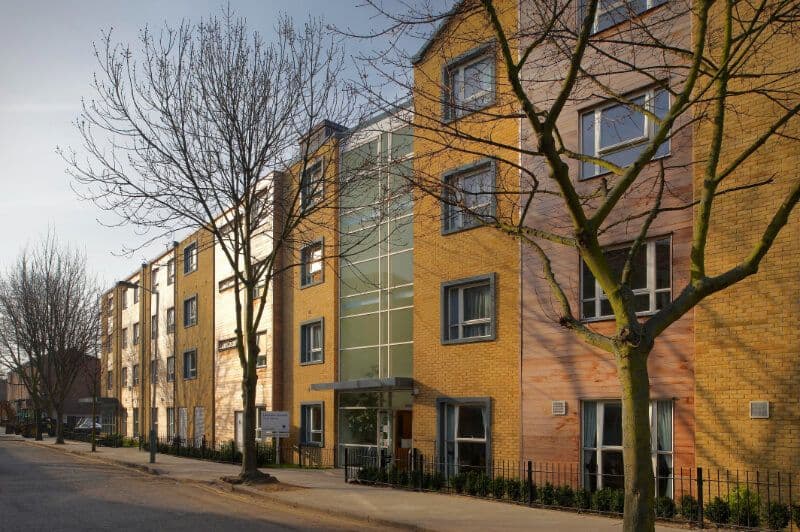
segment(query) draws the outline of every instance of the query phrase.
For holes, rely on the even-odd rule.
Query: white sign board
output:
[[[289,438],[289,413],[286,411],[263,411],[261,414],[261,429],[262,437],[268,437]]]

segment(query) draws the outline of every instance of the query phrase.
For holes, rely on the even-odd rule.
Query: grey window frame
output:
[[[300,442],[305,446],[325,447],[325,414],[324,401],[309,401],[300,403],[301,409],[300,432]],[[319,406],[319,412],[321,424],[321,428],[319,431],[315,431],[309,426],[304,426],[308,418],[306,414],[306,409],[311,409]],[[313,433],[320,433],[320,442],[314,442],[308,437]]]
[[[610,9],[601,10],[601,5],[599,2],[595,14],[595,18],[592,24],[592,33],[599,33],[615,27],[636,17],[638,17],[651,10],[659,6],[666,4],[669,0],[645,0],[645,8],[641,11],[636,12],[625,18],[602,28],[598,27],[599,18],[604,13],[610,11]],[[581,3],[580,9],[578,11],[578,21],[579,25],[582,24],[584,13],[586,8],[585,3]],[[628,3],[624,0],[618,0],[617,4]]]
[[[486,451],[486,470],[488,475],[492,469],[492,401],[491,397],[436,397],[436,455],[440,463],[447,473],[446,460],[446,432],[444,412],[448,406],[479,406],[485,409],[486,413],[485,439]],[[456,426],[456,443],[458,442],[457,431],[457,423]]]
[[[183,300],[183,324],[184,328],[191,327],[197,325],[199,311],[198,307],[197,294],[195,294],[189,297],[188,297]],[[194,319],[192,322],[188,322],[187,319],[188,315],[186,311],[186,304],[194,299],[194,308],[195,310],[194,315]]]
[[[495,341],[497,332],[497,306],[496,283],[496,272],[486,274],[443,282],[440,289],[440,318],[441,326],[440,331],[442,344],[447,345],[480,342]],[[469,285],[474,285],[488,281],[491,301],[490,304],[490,320],[489,322],[490,334],[485,336],[466,338],[449,338],[449,304],[448,296],[450,290],[466,287]]]
[[[196,348],[192,348],[184,351],[183,354],[183,376],[184,380],[191,380],[197,378],[198,370],[198,354]],[[191,355],[189,354],[193,354],[193,366],[191,366],[193,369],[193,374],[189,371],[187,371],[191,368],[187,364],[187,355]]]
[[[320,317],[301,322],[299,328],[299,340],[298,344],[300,353],[299,356],[300,365],[303,366],[319,364],[323,364],[325,360],[325,332],[324,317]],[[315,360],[311,359],[304,361],[304,351],[303,353],[304,343],[303,338],[305,329],[315,324],[319,324],[321,328],[321,334],[322,344],[320,348],[320,360]]]
[[[448,190],[447,185],[449,180],[455,180],[477,174],[484,168],[488,168],[490,178],[492,193],[489,208],[489,212],[487,216],[495,216],[497,207],[496,189],[497,175],[497,163],[492,159],[485,158],[450,170],[442,174],[442,182],[443,196],[448,195]],[[447,235],[452,234],[483,226],[484,224],[477,220],[477,216],[473,216],[462,212],[461,216],[469,216],[473,219],[472,223],[463,224],[457,227],[449,227],[450,213],[451,209],[460,209],[456,206],[450,203],[447,198],[440,199],[441,219],[441,235]]]
[[[324,176],[326,168],[324,158],[320,157],[307,164],[301,178],[300,188],[301,200],[301,211],[307,210],[321,202],[324,197]],[[319,188],[313,191],[313,195],[308,193],[311,188],[309,184],[308,176],[312,175],[316,170],[319,165]]]
[[[324,238],[319,238],[302,247],[300,251],[301,256],[300,277],[300,289],[306,288],[324,283],[325,278],[324,273]],[[320,265],[320,279],[317,281],[310,281],[311,276],[310,267],[315,261],[307,261],[306,252],[319,245],[320,257],[319,261]]]
[[[494,105],[497,99],[497,59],[496,46],[494,40],[480,45],[452,59],[443,65],[441,72],[441,82],[442,92],[441,97],[442,115],[444,122],[449,123]],[[490,59],[492,82],[490,92],[490,96],[485,104],[479,107],[467,108],[468,102],[458,104],[452,96],[453,78],[453,71],[462,70],[466,67],[485,59]]]
[[[183,260],[183,272],[185,276],[197,270],[198,266],[198,246],[197,241],[193,241],[193,242],[185,246],[182,252]],[[186,261],[187,251],[193,250],[191,256],[193,261]],[[188,268],[192,265],[191,269]]]

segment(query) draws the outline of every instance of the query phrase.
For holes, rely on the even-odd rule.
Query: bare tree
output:
[[[587,343],[614,356],[622,389],[625,484],[625,530],[654,530],[654,478],[651,460],[648,359],[659,335],[706,298],[755,274],[800,199],[800,178],[795,174],[777,177],[738,172],[752,156],[777,142],[797,144],[800,66],[796,59],[776,61],[778,47],[797,50],[800,4],[795,0],[705,2],[653,2],[656,8],[643,15],[638,2],[615,3],[613,10],[600,1],[476,0],[449,2],[453,9],[432,10],[429,2],[405,2],[396,10],[385,3],[366,0],[384,18],[385,26],[364,38],[393,36],[390,46],[364,60],[364,79],[378,71],[386,84],[402,87],[414,93],[415,173],[409,185],[455,212],[516,238],[534,254],[549,292],[539,299],[552,308],[552,319]],[[632,281],[637,258],[654,228],[676,213],[684,213],[692,235],[689,279],[646,317],[641,317]],[[726,194],[749,202],[748,190],[769,186],[780,201],[760,206],[772,213],[758,240],[731,266],[720,272],[708,272],[705,263],[713,209]],[[462,51],[488,44],[498,69],[487,96],[497,99],[487,106],[456,93],[460,87],[435,70],[418,69],[415,77],[408,67],[421,59],[405,51],[404,38],[428,38],[435,38],[422,53],[436,54],[444,65]],[[614,134],[625,140],[624,128],[637,127],[636,116],[651,128],[623,151],[605,151],[577,142],[575,111],[600,100],[615,104],[618,113]],[[556,266],[565,251],[579,257],[598,284],[615,323],[606,331],[583,320],[566,272]],[[461,186],[427,170],[427,160],[452,150],[478,157],[487,156],[510,171],[495,184]],[[662,146],[691,139],[686,160],[662,159]],[[632,242],[626,254],[612,260],[604,246],[611,235]],[[528,133],[519,143],[505,141],[500,128],[517,119]],[[737,129],[753,105],[770,111],[746,131]],[[373,83],[364,83],[360,90],[380,106],[388,103]],[[482,73],[462,83],[480,96]],[[688,196],[672,189],[671,182],[688,177]],[[638,98],[631,88],[652,87],[653,98]],[[486,209],[487,197],[495,198],[497,210]],[[699,186],[692,196],[692,175]]]
[[[98,338],[99,324],[96,309],[99,293],[97,281],[87,272],[85,255],[60,245],[54,236],[49,235],[32,251],[25,251],[4,278],[0,287],[0,338],[6,363],[18,374],[30,394],[37,411],[44,407],[56,415],[57,443],[63,444],[64,405],[83,366],[83,359],[93,348]]]
[[[119,222],[150,229],[154,239],[184,229],[201,228],[211,233],[234,272],[237,348],[243,373],[242,388],[245,439],[241,479],[250,480],[262,477],[256,466],[255,429],[256,363],[259,352],[256,333],[275,275],[295,265],[297,252],[314,231],[303,230],[315,224],[314,213],[335,208],[344,186],[329,171],[315,174],[309,163],[319,147],[311,131],[324,120],[339,122],[353,118],[353,98],[342,90],[344,51],[336,39],[326,33],[322,20],[312,18],[298,26],[285,16],[277,18],[274,39],[268,42],[258,33],[250,34],[245,22],[229,11],[195,24],[186,22],[175,28],[166,27],[156,36],[147,27],[142,31],[138,50],[114,43],[109,32],[95,51],[100,70],[94,81],[95,99],[85,101],[77,126],[83,138],[83,157],[71,150],[61,150],[82,195],[118,217]],[[272,245],[264,249],[253,249],[253,236],[266,233]]]

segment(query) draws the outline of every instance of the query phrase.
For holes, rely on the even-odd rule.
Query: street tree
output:
[[[109,32],[95,49],[99,69],[93,84],[94,96],[84,101],[82,113],[75,123],[84,141],[81,150],[61,149],[80,194],[124,223],[149,230],[153,240],[185,230],[207,230],[231,267],[235,291],[236,347],[243,374],[242,388],[244,446],[241,479],[254,480],[264,476],[257,470],[255,438],[258,343],[257,332],[275,277],[297,263],[298,250],[306,244],[316,212],[335,208],[345,186],[328,172],[311,176],[309,162],[317,146],[309,136],[315,126],[325,120],[341,123],[352,120],[356,110],[352,96],[343,90],[345,55],[338,38],[328,33],[322,19],[310,18],[300,25],[283,16],[277,18],[270,39],[248,29],[246,22],[228,10],[197,23],[185,22],[176,27],[165,26],[158,34],[144,27],[137,47],[115,43]],[[257,235],[266,235],[270,245],[254,247]]]
[[[800,134],[800,62],[784,53],[799,46],[800,3],[795,0],[628,2],[609,3],[598,0],[469,0],[450,3],[438,12],[426,1],[391,4],[365,0],[386,23],[369,35],[350,30],[345,33],[365,38],[395,36],[388,47],[363,58],[364,79],[378,71],[385,79],[378,87],[399,86],[414,94],[415,173],[408,184],[418,192],[519,241],[535,259],[548,293],[539,294],[540,303],[551,307],[553,320],[588,344],[613,356],[621,386],[625,496],[624,530],[642,531],[654,529],[654,476],[651,455],[649,358],[659,335],[705,299],[756,274],[783,228],[789,223],[800,196],[800,178],[795,171],[770,177],[752,169],[749,161],[778,143],[797,151]],[[642,317],[634,286],[636,263],[654,227],[676,213],[684,213],[691,227],[690,274],[685,285],[672,288],[672,297]],[[711,215],[724,197],[770,213],[757,241],[746,244],[735,261],[721,271],[707,270],[706,249],[713,235]],[[488,156],[517,173],[518,178],[463,186],[427,169],[426,159],[451,150],[479,157]],[[568,273],[558,263],[570,253],[579,258],[600,288],[615,325],[605,330],[584,320]],[[437,52],[444,66],[458,61],[458,53],[483,46],[494,54],[496,67],[475,62],[469,75],[449,79],[437,69],[411,71],[410,66]],[[600,101],[615,105],[613,116],[576,126],[576,112]],[[687,160],[665,159],[662,147],[694,138]],[[613,233],[631,243],[626,254],[612,258],[604,245]],[[390,106],[372,81],[361,85],[361,91],[377,105]],[[500,133],[502,124],[518,120],[522,139],[510,142]],[[594,141],[601,134],[627,143],[608,150]],[[433,37],[415,57],[403,43]],[[688,195],[672,189],[671,181],[689,176]],[[636,87],[650,87],[653,98],[639,98]],[[507,208],[485,209],[489,197]],[[751,120],[753,108],[766,112]],[[482,105],[487,98],[497,105]],[[591,140],[580,143],[580,134]]]

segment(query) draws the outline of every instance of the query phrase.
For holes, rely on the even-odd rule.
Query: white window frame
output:
[[[197,242],[193,242],[185,247],[183,251],[183,258],[184,266],[183,271],[184,275],[191,273],[197,270],[198,255]],[[188,254],[189,260],[187,260],[187,252]]]
[[[496,338],[495,290],[495,274],[490,274],[444,283],[442,289],[442,344],[492,340]],[[464,290],[481,286],[486,286],[489,292],[490,304],[489,317],[469,320],[464,320]],[[451,295],[457,291],[458,305],[458,320],[455,324],[458,328],[457,336],[452,336],[451,330],[450,301]],[[464,328],[468,326],[488,324],[488,333],[484,335],[464,337]]]
[[[467,59],[461,60],[457,58],[452,63],[445,66],[447,101],[446,119],[455,120],[471,113],[487,107],[493,104],[496,81],[495,57],[494,48],[490,46],[474,51],[467,54]],[[490,86],[479,91],[467,98],[463,97],[466,86],[464,81],[465,71],[469,67],[485,61],[488,63],[491,70]],[[486,104],[472,108],[469,104],[487,96],[491,96]],[[460,87],[460,91],[456,92],[456,86]]]
[[[232,275],[228,277],[219,281],[218,286],[218,292],[222,293],[227,290],[234,288],[235,284],[235,277],[236,276]]]
[[[315,319],[300,325],[300,364],[304,365],[324,363],[324,323],[322,319]],[[313,330],[314,327],[320,327],[320,337],[322,344],[318,346],[313,346],[312,341],[314,337]],[[308,334],[309,340],[306,346],[305,339],[306,334]],[[305,347],[308,348],[306,353]]]
[[[236,348],[237,341],[236,337],[229,337],[231,338],[219,339],[217,348],[218,352],[230,350]]]
[[[301,404],[301,440],[303,445],[324,447],[324,406],[322,402],[316,402],[314,403],[305,403]],[[314,421],[319,420],[319,429],[314,429]],[[315,435],[319,437],[319,441],[314,440]]]
[[[445,401],[440,403],[440,415],[443,416],[439,421],[440,427],[446,431],[448,415],[449,409],[452,407],[454,433],[452,443],[454,444],[453,463],[450,464],[446,447],[449,442],[446,432],[441,434],[440,441],[443,446],[441,453],[442,462],[447,474],[458,474],[460,466],[459,451],[459,443],[481,443],[484,445],[486,454],[486,467],[489,468],[491,463],[490,432],[491,428],[490,423],[489,411],[490,405],[485,402],[474,401],[450,402]],[[484,425],[484,438],[464,437],[459,437],[459,411],[461,407],[481,408]]]
[[[639,15],[656,6],[667,2],[664,0],[645,0],[645,7],[642,11],[634,13],[630,13],[630,16],[623,20],[621,20],[605,28],[598,29],[600,17],[604,14],[613,11],[618,7],[630,3],[626,0],[616,0],[603,8],[603,1],[598,2],[598,3],[592,28],[592,32],[595,33],[612,28],[619,24]]]
[[[651,239],[642,244],[646,254],[646,273],[647,287],[632,290],[634,296],[649,294],[649,306],[647,310],[636,312],[640,316],[645,316],[657,312],[657,293],[669,293],[671,302],[672,286],[672,247],[671,238],[665,237]],[[580,270],[580,294],[582,319],[586,321],[607,319],[614,314],[602,314],[602,302],[608,300],[595,276],[594,281],[594,297],[585,298],[583,289],[584,285],[584,265],[581,259]],[[669,274],[670,282],[668,288],[656,288],[657,269],[656,252],[656,243],[666,241],[669,248]],[[594,302],[595,313],[591,316],[583,315],[584,303]],[[609,251],[624,249],[630,249],[631,244],[627,244],[603,249]]]
[[[583,129],[583,117],[594,114],[593,137],[592,141],[594,157],[601,158],[630,147],[647,143],[653,138],[656,132],[657,124],[647,113],[643,113],[643,132],[641,136],[625,140],[605,147],[601,146],[602,122],[602,116],[603,112],[616,107],[630,107],[617,101],[609,101],[579,114],[579,129],[581,140],[581,151],[585,153],[586,140]],[[631,101],[644,95],[643,107],[651,113],[655,113],[655,106],[654,101],[656,93],[664,91],[670,105],[670,94],[660,87],[652,87],[626,96],[626,100]],[[580,179],[589,179],[609,172],[602,167],[594,164],[594,172],[590,175],[583,175],[583,165],[581,165]],[[669,140],[664,140],[668,151],[662,155],[654,155],[652,161],[669,155]]]
[[[184,380],[196,379],[198,371],[197,368],[197,349],[190,349],[183,352],[183,376]],[[191,364],[187,364],[187,361],[191,362]]]
[[[493,216],[495,208],[495,190],[496,184],[495,165],[488,161],[481,161],[475,164],[450,172],[444,176],[445,197],[443,204],[443,225],[442,230],[443,234],[452,233],[481,226],[481,215],[477,214],[484,208],[489,212],[485,216]],[[491,184],[492,190],[486,192],[489,196],[488,201],[476,205],[468,206],[463,184],[464,180],[478,176],[485,176],[486,182]],[[464,205],[463,209],[456,201],[460,195]]]
[[[184,305],[183,309],[184,313],[183,320],[184,328],[187,328],[196,325],[198,320],[198,309],[197,296],[195,295],[184,299]],[[193,312],[187,312],[187,303],[189,303],[189,310],[193,310]]]
[[[323,242],[321,239],[308,244],[301,249],[301,272],[300,287],[302,288],[324,283],[323,254]],[[319,280],[313,280],[313,278],[316,273],[319,273]]]

